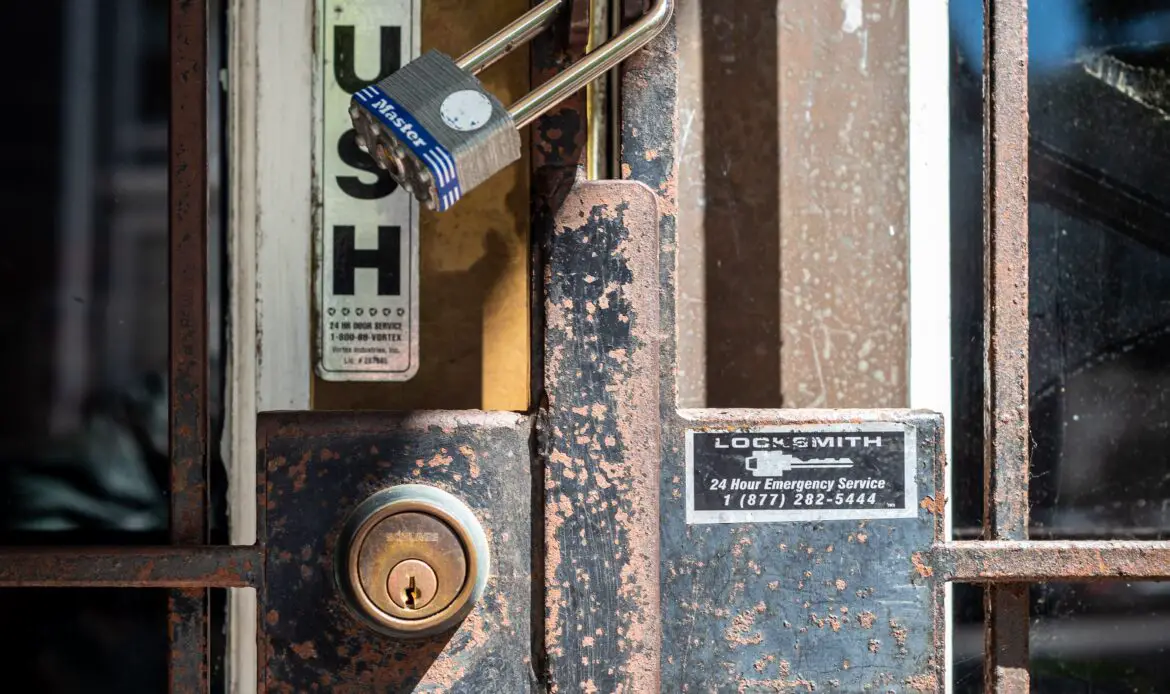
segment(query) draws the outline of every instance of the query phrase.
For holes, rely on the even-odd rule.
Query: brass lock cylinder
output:
[[[376,631],[398,638],[421,638],[453,629],[468,615],[486,587],[490,564],[486,534],[471,510],[456,497],[440,489],[424,485],[401,485],[382,490],[363,501],[349,516],[341,532],[334,563],[336,581],[345,603],[353,614]]]

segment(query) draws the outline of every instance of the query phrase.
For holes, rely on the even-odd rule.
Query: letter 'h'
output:
[[[401,229],[397,226],[379,226],[378,231],[378,246],[376,250],[355,249],[355,226],[335,226],[333,232],[333,295],[353,295],[355,291],[355,269],[360,268],[376,269],[378,274],[377,292],[379,296],[396,296],[400,294],[400,241]]]

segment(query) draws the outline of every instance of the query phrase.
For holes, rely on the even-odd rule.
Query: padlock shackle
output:
[[[566,4],[567,0],[547,0],[533,8],[464,55],[457,62],[458,67],[472,74],[477,74],[532,39],[550,26],[561,8]]]
[[[521,128],[535,120],[559,103],[626,59],[654,39],[667,25],[673,13],[675,0],[655,0],[654,5],[636,22],[617,36],[611,39],[513,104],[508,111],[517,128]],[[536,9],[552,3],[546,2]]]
[[[608,41],[512,105],[508,112],[518,129],[524,127],[565,99],[623,61],[652,40],[666,27],[673,13],[675,0],[656,0],[653,6],[636,22],[614,38]],[[546,0],[461,57],[456,63],[459,67],[475,75],[544,31],[553,21],[568,0]]]

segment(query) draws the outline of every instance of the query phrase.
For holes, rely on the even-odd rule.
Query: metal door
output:
[[[0,560],[0,587],[116,586],[169,589],[170,691],[209,690],[209,588],[255,588],[259,685],[262,691],[944,691],[947,664],[944,588],[949,581],[986,584],[986,687],[995,692],[1028,692],[1028,584],[1056,580],[1146,580],[1170,578],[1170,545],[1164,542],[1028,541],[1027,24],[1023,0],[988,0],[985,113],[986,467],[985,538],[954,542],[944,534],[945,495],[943,421],[936,413],[899,410],[731,410],[679,409],[676,232],[679,123],[677,37],[672,27],[623,67],[620,130],[622,180],[579,181],[576,164],[585,143],[586,109],[575,99],[533,128],[535,261],[533,407],[527,412],[437,411],[387,412],[264,412],[256,425],[256,543],[241,546],[209,545],[207,225],[207,1],[171,0],[170,253],[170,368],[171,546],[5,549]],[[457,496],[474,511],[488,536],[493,567],[484,596],[456,630],[425,639],[395,640],[366,628],[346,609],[334,579],[339,535],[349,513],[372,493],[409,482],[436,486]],[[537,79],[584,44],[571,41],[534,50]]]

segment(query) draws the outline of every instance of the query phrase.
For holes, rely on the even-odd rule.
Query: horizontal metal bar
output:
[[[1077,527],[1059,526],[1055,527],[1029,526],[1027,539],[1035,541],[1152,541],[1170,540],[1170,528],[1161,528],[1153,526],[1136,526],[1128,527],[1122,524],[1091,528],[1081,526]],[[951,538],[956,541],[979,540],[984,536],[984,530],[978,526],[954,527]]]
[[[967,541],[941,544],[934,546],[929,564],[935,577],[950,581],[970,583],[1028,583],[1058,581],[1131,580],[1170,580],[1170,542],[1100,541]]]
[[[217,546],[212,547],[64,547],[14,548],[0,549],[0,587],[55,587],[216,588],[248,587],[257,586],[263,555],[259,546]]]

